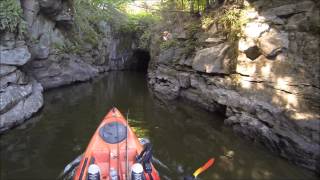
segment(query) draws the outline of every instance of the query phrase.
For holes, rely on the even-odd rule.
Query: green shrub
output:
[[[208,29],[214,22],[214,18],[213,18],[210,16],[204,16],[201,20],[201,24],[203,29]]]
[[[231,41],[235,41],[237,40],[243,35],[242,28],[245,23],[247,23],[247,19],[243,16],[243,12],[241,9],[234,7],[231,8],[223,10],[223,14],[219,16],[217,20],[216,20],[219,25],[220,23],[223,27],[228,39]]]
[[[160,44],[160,48],[163,50],[168,49],[171,47],[177,46],[178,44],[178,42],[176,40],[172,39],[170,40],[164,41]]]
[[[83,51],[82,47],[79,44],[71,43],[72,42],[64,44],[55,43],[53,44],[53,48],[56,49],[57,54],[79,54]]]
[[[98,24],[102,21],[106,21],[116,27],[124,21],[122,20],[126,17],[123,14],[113,7],[103,3],[103,1],[81,0],[71,0],[72,5],[72,9],[74,16],[74,24],[72,34],[73,38],[71,39],[74,44],[81,46],[89,42],[93,47],[97,47],[100,41],[103,37],[103,33],[99,31]]]
[[[25,24],[22,19],[21,17],[22,15],[22,10],[20,4],[17,0],[1,0],[0,3],[0,31],[2,31],[6,30],[10,32],[16,32],[18,29],[19,33],[23,33],[25,30]]]
[[[196,49],[196,47],[197,47],[201,44],[196,40],[194,40],[190,39],[186,41],[183,46],[183,54],[184,54],[188,57],[194,54],[194,53]]]
[[[155,16],[150,13],[128,14],[123,13],[118,10],[107,1],[99,0],[94,1],[82,0],[73,0],[72,5],[73,3],[74,17],[75,21],[73,30],[74,30],[73,34],[75,34],[73,40],[77,44],[82,45],[86,43],[90,43],[93,47],[97,47],[100,40],[103,38],[104,34],[99,30],[98,26],[99,22],[104,21],[108,22],[112,28],[114,33],[123,34],[130,34],[134,35],[138,38],[141,43],[141,47],[147,47],[150,40],[151,35],[150,28],[154,24],[158,18],[158,16]],[[125,0],[119,4],[121,4],[127,1]]]
[[[141,13],[137,14],[127,14],[128,18],[122,22],[119,28],[119,31],[123,33],[130,33],[132,32],[142,35],[145,30],[148,29],[159,20],[159,16],[154,15],[150,13]]]
[[[152,28],[159,20],[159,16],[156,16],[150,13],[141,13],[137,14],[127,14],[128,18],[124,21],[120,25],[116,31],[117,32],[121,34],[131,34],[136,37],[137,40],[138,38],[138,44],[139,48],[144,49],[149,49],[152,33]]]
[[[89,43],[93,45],[97,45],[99,38],[99,34],[97,30],[94,26],[98,21],[100,15],[101,15],[99,11],[95,9],[95,7],[91,4],[90,3],[83,0],[74,0],[73,2],[74,16],[74,29],[73,33],[75,34],[75,38],[73,40],[77,42],[78,44],[82,45],[85,43]]]
[[[186,25],[187,32],[187,36],[190,38],[196,38],[194,37],[200,30],[200,24],[196,21],[197,22],[192,21],[192,22]]]
[[[194,53],[195,49],[199,44],[198,42],[198,38],[196,36],[201,30],[201,24],[197,21],[192,21],[191,23],[187,24],[185,28],[187,29],[187,40],[183,43],[181,43],[181,45],[183,49],[183,53],[187,55],[188,56],[192,55]]]
[[[139,40],[139,48],[144,49],[149,49],[150,42],[152,33],[151,33],[150,29],[147,29],[147,31],[146,29],[140,37]]]

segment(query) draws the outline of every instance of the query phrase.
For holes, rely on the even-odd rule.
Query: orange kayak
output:
[[[91,139],[89,144],[74,175],[74,180],[135,180],[140,178],[143,180],[160,180],[158,173],[151,162],[150,146],[143,146],[132,130],[128,125],[127,122],[121,113],[114,107],[104,118]]]

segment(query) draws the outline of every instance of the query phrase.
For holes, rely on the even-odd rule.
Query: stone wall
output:
[[[151,49],[152,59],[148,73],[150,86],[158,97],[168,99],[184,98],[196,102],[201,106],[211,111],[221,110],[226,115],[225,124],[230,125],[235,131],[252,140],[261,142],[269,149],[297,164],[313,170],[319,170],[320,166],[320,95],[319,75],[320,69],[319,38],[319,1],[267,1],[259,0],[255,1],[245,2],[244,12],[248,21],[242,28],[244,35],[238,42],[227,41],[224,35],[217,28],[218,24],[214,24],[208,30],[199,32],[196,36],[201,45],[196,47],[196,51],[192,56],[187,55],[181,44],[190,42],[181,39],[178,35],[184,34],[174,24],[160,30],[168,30],[173,33],[173,37],[180,45],[157,51]],[[156,42],[152,46],[157,47]]]
[[[97,26],[103,34],[103,39],[99,40],[97,47],[89,43],[83,45],[80,52],[69,52],[63,49],[71,44],[70,40],[73,36],[72,31],[74,20],[70,5],[64,0],[54,1],[28,0],[22,2],[24,11],[24,15],[27,22],[31,41],[29,45],[33,60],[27,65],[26,70],[32,74],[43,85],[45,89],[72,83],[78,81],[85,81],[103,72],[111,69],[114,70],[130,68],[128,61],[134,47],[134,40],[128,35],[119,35],[113,31],[112,26],[108,21],[101,21]]]
[[[76,82],[88,80],[96,76],[100,73],[110,70],[119,70],[131,68],[133,50],[136,46],[136,42],[131,34],[120,34],[114,30],[111,23],[107,21],[101,21],[97,26],[103,37],[98,43],[97,48],[89,43],[82,45],[80,52],[69,51],[66,47],[70,46],[72,38],[76,38],[73,33],[74,27],[74,16],[71,5],[68,0],[17,0],[21,5],[23,12],[23,18],[26,24],[26,33],[22,38],[15,33],[4,31],[0,31],[0,52],[1,56],[0,61],[0,80],[1,84],[0,95],[1,99],[0,104],[0,133],[23,122],[42,107],[43,103],[42,93],[43,89],[49,89]]]
[[[22,70],[22,66],[31,60],[31,54],[28,49],[24,40],[17,40],[15,33],[7,33],[2,35],[0,41],[1,42],[0,49],[0,132],[6,131],[11,127],[21,123],[26,119],[36,112],[42,107],[43,103],[43,98],[42,93],[43,89],[41,85],[35,80],[29,76]]]

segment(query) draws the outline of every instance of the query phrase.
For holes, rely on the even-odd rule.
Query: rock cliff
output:
[[[1,100],[0,105],[0,132],[7,130],[11,127],[21,123],[26,119],[30,117],[33,113],[37,112],[43,105],[43,98],[42,93],[43,89],[41,85],[33,78],[29,76],[22,70],[22,66],[29,62],[31,58],[31,54],[26,46],[25,41],[16,39],[14,33],[7,33],[3,36],[1,36],[0,57],[0,96]]]
[[[153,30],[159,34],[154,36],[151,47],[151,60],[148,73],[150,87],[154,90],[157,97],[168,99],[184,98],[190,100],[211,111],[221,111],[226,115],[225,124],[232,126],[235,131],[247,138],[260,142],[272,151],[306,168],[320,171],[320,83],[319,75],[320,69],[319,38],[319,1],[269,1],[259,0],[257,1],[246,1],[240,6],[241,14],[246,20],[241,26],[242,35],[236,40],[225,34],[223,25],[213,21],[209,26],[202,20],[179,14],[166,19],[162,24]],[[166,30],[172,34],[172,40],[162,40],[160,33]],[[211,11],[217,16],[224,6]],[[200,26],[189,25],[198,21]],[[233,11],[233,6],[228,7]],[[156,49],[162,45],[162,49]]]
[[[74,4],[79,1],[59,0],[6,0],[1,3],[1,10],[9,9],[1,13],[0,40],[0,52],[1,56],[0,61],[0,95],[1,99],[0,104],[0,133],[23,122],[40,109],[43,105],[43,100],[42,93],[43,89],[53,88],[81,81],[86,81],[96,76],[100,73],[110,70],[114,70],[131,69],[134,63],[133,52],[136,47],[136,41],[131,33],[120,33],[116,31],[113,23],[107,19],[99,21],[96,25],[91,23],[93,27],[86,27],[93,29],[98,32],[101,39],[96,39],[99,37],[92,37],[95,41],[85,36],[79,30],[82,24],[76,24],[76,16]],[[120,20],[121,13],[112,8],[112,15],[117,16]]]

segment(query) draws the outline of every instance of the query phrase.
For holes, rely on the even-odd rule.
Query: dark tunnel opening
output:
[[[134,63],[133,64],[133,69],[137,70],[135,71],[147,72],[148,68],[148,65],[151,57],[149,51],[141,49],[136,49],[132,51],[134,52],[133,53],[132,58]]]

